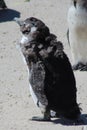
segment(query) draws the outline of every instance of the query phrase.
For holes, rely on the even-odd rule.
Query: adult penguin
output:
[[[69,9],[68,14],[68,24],[69,28],[68,33],[68,38],[71,50],[73,62],[73,68],[74,70],[78,70],[87,71],[87,0],[72,0],[72,5]]]

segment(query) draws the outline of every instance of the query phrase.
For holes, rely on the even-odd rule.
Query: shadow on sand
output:
[[[55,124],[61,124],[67,126],[71,126],[75,125],[78,126],[83,125],[87,125],[87,114],[82,114],[79,120],[78,121],[74,121],[68,120],[64,118],[65,119],[61,118],[56,119],[58,118],[55,119],[52,119],[52,122]]]
[[[19,19],[20,15],[20,12],[17,11],[12,9],[3,9],[5,10],[0,10],[0,23],[3,22],[11,21],[15,18],[13,17],[18,17]]]
[[[56,118],[52,117],[50,121],[48,121],[54,124],[60,124],[64,126],[83,126],[87,127],[87,114],[83,114],[81,115],[80,116],[78,120],[69,120],[65,118],[61,117],[60,118]],[[35,120],[30,119],[30,121],[39,121],[37,120]],[[39,120],[40,123],[41,121],[42,123],[42,120]],[[46,122],[47,122],[47,121],[46,120]]]

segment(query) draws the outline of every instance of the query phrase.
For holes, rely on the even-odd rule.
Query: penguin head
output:
[[[87,9],[87,0],[73,0],[73,3],[75,7],[80,7],[86,9]]]
[[[19,24],[20,27],[20,30],[24,36],[32,40],[37,40],[35,41],[41,40],[45,40],[45,39],[49,34],[49,28],[40,20],[36,18],[32,17],[31,17],[29,18],[28,18],[23,21],[22,21],[17,18],[13,19]]]

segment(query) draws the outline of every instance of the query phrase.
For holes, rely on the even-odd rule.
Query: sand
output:
[[[18,26],[13,20],[14,17],[21,17],[21,19],[24,19],[29,17],[32,16],[36,17],[44,21],[50,28],[51,32],[57,35],[58,39],[59,40],[63,42],[65,51],[70,59],[72,63],[70,50],[66,36],[67,28],[68,28],[67,19],[67,15],[68,9],[70,5],[70,0],[65,0],[67,1],[61,0],[30,0],[30,2],[26,2],[25,0],[5,0],[7,5],[9,9],[4,11],[0,10],[0,130],[50,130],[64,130],[62,129],[69,130],[87,130],[86,125],[80,124],[82,125],[73,125],[60,119],[55,119],[54,121],[50,122],[41,122],[31,121],[32,116],[38,115],[42,116],[40,111],[35,105],[30,94],[29,90],[28,81],[28,77],[26,65],[24,64],[20,53],[16,46],[19,41],[21,37],[21,34]],[[78,103],[81,103],[80,107],[82,108],[82,114],[87,114],[87,72],[84,72],[76,71],[75,74],[77,85],[77,99]]]

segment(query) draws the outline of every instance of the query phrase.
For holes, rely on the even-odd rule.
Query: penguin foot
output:
[[[4,10],[7,9],[7,6],[2,6],[4,7],[0,7],[0,10]]]
[[[32,120],[35,121],[50,121],[51,116],[50,115],[50,110],[47,106],[46,108],[43,112],[43,110],[41,111],[43,115],[42,117],[38,117],[36,116],[37,117],[32,117]]]
[[[46,118],[42,117],[38,117],[36,116],[31,118],[33,119],[31,120],[36,121],[50,121],[50,118],[46,117],[48,118],[44,117]]]
[[[3,9],[7,9],[7,6],[4,6]]]
[[[0,3],[0,9],[7,9],[7,7],[4,1],[5,0],[1,0]]]
[[[2,7],[2,9],[7,9],[7,6],[4,4]]]
[[[85,65],[79,70],[82,71],[87,71],[87,65]]]
[[[87,64],[79,63],[75,65],[73,65],[72,69],[74,70],[87,71]]]

